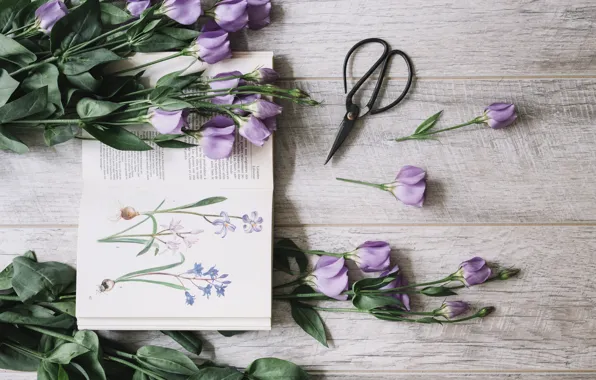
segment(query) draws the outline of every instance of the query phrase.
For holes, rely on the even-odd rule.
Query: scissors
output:
[[[394,107],[404,99],[410,89],[413,79],[413,71],[411,61],[407,54],[400,50],[390,50],[389,44],[384,40],[377,38],[370,38],[361,41],[354,45],[347,54],[344,62],[343,71],[344,90],[347,94],[346,103],[346,114],[339,128],[337,135],[330,152],[325,162],[327,164],[343,143],[353,128],[357,120],[367,115],[372,115],[384,112]],[[398,55],[405,60],[408,71],[408,79],[405,87],[401,94],[395,101],[388,105],[380,108],[374,108],[382,85],[386,76],[388,66],[393,56]],[[364,45],[370,43],[379,43],[384,47],[384,51],[382,55],[355,85],[349,93],[347,93],[347,66],[351,55],[359,48]],[[382,64],[381,71],[369,102],[362,108],[353,103],[353,98],[356,93]]]

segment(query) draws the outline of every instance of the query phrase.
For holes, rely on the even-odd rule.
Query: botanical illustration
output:
[[[236,230],[236,223],[242,223],[245,233],[261,232],[263,220],[256,211],[240,216],[233,216],[222,210],[219,214],[200,213],[194,210],[203,207],[223,202],[228,198],[216,196],[204,199],[193,203],[166,209],[162,209],[165,199],[154,210],[138,212],[135,208],[128,206],[120,209],[118,219],[131,220],[137,218],[144,218],[136,224],[112,235],[99,239],[99,243],[127,243],[143,245],[137,255],[142,255],[153,249],[154,254],[169,252],[177,252],[184,247],[189,248],[199,240],[199,235],[205,231],[198,228],[186,228],[176,216],[183,215],[191,215],[199,217],[201,221],[207,223],[216,228],[214,233],[224,238]],[[135,233],[138,227],[144,224],[149,221],[152,225],[152,233]],[[167,224],[160,220],[163,215],[168,215]]]

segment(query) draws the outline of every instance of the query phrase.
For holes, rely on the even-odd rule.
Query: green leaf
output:
[[[19,85],[19,82],[13,79],[7,71],[3,69],[0,69],[0,106],[3,106],[9,99],[12,94],[16,89]]]
[[[184,70],[173,72],[163,76],[158,80],[155,87],[157,88],[162,87],[170,87],[177,90],[181,90],[196,82],[199,78],[203,75],[204,71],[182,76],[181,74],[186,70]]]
[[[107,145],[118,150],[131,151],[142,151],[153,150],[150,146],[134,134],[122,127],[105,127],[98,125],[84,125],[83,129],[98,140]]]
[[[58,346],[53,350],[45,355],[48,362],[59,364],[69,364],[72,359],[76,357],[84,354],[90,351],[88,349],[79,344],[69,342],[65,342]]]
[[[56,22],[52,29],[50,36],[51,50],[54,54],[59,49],[65,51],[77,45],[93,39],[101,34],[102,26],[100,18],[100,13],[99,0],[87,0],[79,6],[75,8],[68,14]]]
[[[74,138],[78,130],[79,129],[75,127],[70,125],[60,125],[56,126],[45,126],[43,137],[44,137],[44,142],[49,146],[53,146],[70,140]]]
[[[106,374],[103,367],[103,356],[99,344],[99,340],[96,333],[91,331],[79,331],[75,334],[74,338],[78,343],[89,350],[89,352],[77,357],[71,364],[75,364],[80,365],[89,376],[89,380],[106,380]]]
[[[71,84],[80,89],[93,93],[97,92],[100,87],[102,83],[102,79],[96,79],[93,75],[87,72],[76,75],[66,76],[66,78]]]
[[[418,323],[435,324],[442,324],[442,322],[432,317],[425,317],[423,318],[417,319]]]
[[[117,61],[123,59],[120,56],[105,48],[100,48],[88,52],[80,53],[67,57],[63,63],[63,71],[65,75],[76,75],[87,71],[99,65],[109,62]]]
[[[226,201],[227,199],[226,197],[216,196],[217,197],[212,197],[206,198],[194,203],[188,204],[174,208],[177,210],[187,209],[191,208],[208,206],[214,204],[220,203]]]
[[[354,296],[352,300],[353,305],[360,310],[364,310],[366,311],[388,306],[394,305],[403,306],[402,302],[397,299],[390,296],[369,295],[359,294]]]
[[[241,334],[245,333],[247,331],[243,331],[225,330],[227,331],[222,330],[218,330],[218,333],[221,335],[225,337],[230,337]]]
[[[437,122],[442,114],[442,110],[437,113],[433,115],[420,124],[415,131],[414,134],[422,134],[428,130],[429,130],[434,127],[434,126]]]
[[[164,27],[159,29],[160,33],[179,40],[186,41],[195,39],[199,36],[200,32],[196,30],[192,29],[185,28],[179,27]]]
[[[168,111],[174,111],[184,109],[193,109],[194,107],[193,105],[185,101],[179,99],[173,98],[164,98],[155,103],[154,104],[161,109]]]
[[[0,273],[0,291],[5,291],[13,288],[11,283],[14,271],[13,266],[12,264],[8,264]]]
[[[295,322],[308,334],[320,342],[323,346],[328,347],[324,324],[318,312],[308,305],[300,302],[292,301],[290,303],[292,316]]]
[[[165,331],[161,330],[162,333],[168,336],[178,343],[184,348],[191,353],[198,355],[200,355],[202,348],[202,342],[194,333],[187,331]]]
[[[61,115],[63,112],[63,108],[60,89],[58,85],[59,72],[56,66],[49,64],[45,64],[38,67],[33,71],[29,73],[27,77],[23,81],[21,87],[28,92],[45,87],[48,87],[48,102],[53,103],[60,111]]]
[[[134,376],[133,374],[132,380],[151,380],[151,378],[149,378],[149,376],[142,372],[138,370],[134,372]]]
[[[171,37],[163,34],[156,33],[147,38],[132,45],[133,50],[139,52],[161,52],[171,50],[173,49],[186,47],[188,44],[185,42]]]
[[[45,360],[44,359],[38,369],[37,376],[37,380],[70,380],[62,365],[58,364]]]
[[[97,93],[97,96],[101,98],[110,98],[114,96],[120,92],[126,93],[136,91],[136,86],[138,85],[137,80],[135,76],[110,76],[109,81],[103,81],[102,84]]]
[[[116,237],[112,238],[109,238],[111,239],[104,241],[106,242],[117,243],[115,242],[122,243],[141,244],[145,244],[149,241],[144,239],[138,238],[123,238]]]
[[[245,372],[245,374],[249,376],[250,379],[257,380],[306,380],[310,379],[309,375],[301,368],[295,364],[287,361],[275,358],[264,358],[256,360],[249,365]]]
[[[43,87],[29,93],[0,107],[0,124],[4,124],[14,120],[18,120],[42,111],[45,110],[48,99],[48,87]]]
[[[298,265],[300,273],[305,273],[308,265],[308,259],[305,253],[290,239],[282,239],[274,244],[273,261],[273,267],[278,270],[282,271],[289,274],[292,274],[289,258],[293,258]]]
[[[51,328],[55,328],[70,329],[76,322],[72,316],[65,314],[56,314],[50,310],[38,305],[17,305],[10,309],[1,313],[0,314],[0,322],[5,323],[26,325],[41,326]]]
[[[71,316],[76,317],[75,310],[76,312],[76,303],[73,301],[59,301],[61,302],[57,302],[45,303],[41,305],[43,306],[52,309],[54,309]]]
[[[156,7],[151,7],[146,10],[141,14],[140,19],[131,26],[126,32],[129,41],[135,40],[138,36],[142,34],[145,28],[153,18],[154,12],[155,14]]]
[[[153,139],[154,142],[160,142],[173,140],[185,136],[184,134],[160,134]]]
[[[420,290],[420,294],[421,293],[428,296],[435,297],[444,297],[448,296],[457,295],[457,293],[446,287],[440,286],[435,286],[437,287],[430,286],[432,287],[427,287]]]
[[[170,373],[189,376],[195,374],[199,369],[190,358],[178,351],[172,349],[154,346],[143,346],[137,352],[137,359],[140,364],[149,369],[162,371]]]
[[[365,278],[355,282],[352,286],[352,290],[357,294],[362,290],[376,290],[380,289],[394,281],[398,277],[398,272],[396,272],[383,277]]]
[[[43,301],[50,302],[56,299],[75,279],[75,270],[66,264],[55,262],[50,262],[38,263],[26,257],[17,257],[13,259],[14,273],[12,280],[12,285],[20,300],[25,303],[33,301]]]
[[[181,141],[173,140],[169,140],[167,141],[155,141],[156,145],[157,145],[162,148],[176,148],[180,149],[181,148],[189,148],[198,146],[198,145]]]
[[[40,361],[37,359],[21,353],[12,349],[5,345],[0,344],[0,368],[2,369],[18,371],[28,371],[26,372],[36,371],[39,365],[40,365]],[[4,329],[4,326],[0,326],[0,329]]]
[[[16,41],[0,33],[0,59],[17,65],[23,67],[35,62],[37,58],[35,54]]]
[[[138,253],[137,252],[137,256],[140,256],[146,253],[154,246],[155,238],[152,238],[145,243],[145,245],[142,250]]]
[[[21,154],[28,152],[29,148],[19,139],[12,134],[5,126],[0,125],[0,149],[5,150],[9,150]]]
[[[101,21],[103,25],[118,25],[123,23],[131,19],[131,15],[127,12],[123,10],[115,5],[108,3],[102,2],[101,4],[100,2]]]
[[[83,98],[78,102],[76,107],[77,113],[82,119],[90,119],[99,118],[108,115],[124,106],[121,104],[108,101],[98,100],[90,98]]]
[[[145,269],[128,273],[118,278],[116,281],[120,281],[125,279],[129,277],[135,276],[152,272],[158,272],[173,268],[181,265],[185,262],[185,258],[183,254],[180,253],[180,261],[176,263],[166,265],[162,266]]]
[[[244,379],[243,373],[233,368],[229,367],[222,368],[218,367],[209,367],[200,370],[199,372],[188,378],[188,380],[240,380]]]
[[[17,16],[22,9],[29,3],[21,0],[0,0],[0,33],[6,33],[13,29],[13,22],[16,21]]]

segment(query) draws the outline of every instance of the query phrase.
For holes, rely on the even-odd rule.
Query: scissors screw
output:
[[[353,112],[349,112],[347,115],[348,120],[355,120],[356,117],[354,113]]]

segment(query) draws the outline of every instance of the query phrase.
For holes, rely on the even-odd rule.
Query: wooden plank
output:
[[[452,223],[558,223],[594,221],[596,189],[596,131],[593,127],[596,110],[590,101],[595,95],[596,79],[572,80],[543,80],[419,81],[408,99],[394,110],[365,119],[352,134],[330,164],[322,166],[345,110],[340,81],[312,81],[284,82],[287,87],[297,86],[309,91],[314,97],[325,102],[325,106],[310,108],[287,104],[276,139],[276,187],[275,196],[276,224],[281,225],[315,224]],[[0,151],[3,190],[0,194],[0,224],[76,224],[81,189],[80,144],[77,140],[52,148],[37,146],[23,156]],[[448,132],[438,141],[392,143],[389,138],[410,134],[423,119],[444,108],[445,113],[438,127],[450,126],[481,114],[485,106],[495,101],[513,101],[519,106],[519,121],[509,129],[495,130],[480,126]],[[429,188],[425,208],[419,209],[402,206],[390,195],[371,188],[341,183],[334,179],[338,176],[378,182],[391,182],[399,168],[406,164],[421,166],[429,172]],[[400,83],[392,80],[386,95],[390,98],[397,97]]]
[[[398,263],[410,281],[426,281],[440,278],[454,271],[462,260],[478,255],[495,262],[519,267],[523,270],[519,279],[484,285],[461,291],[459,298],[479,305],[495,305],[496,313],[481,321],[454,325],[403,325],[372,319],[365,315],[326,313],[322,314],[329,331],[330,349],[325,349],[295,326],[286,303],[274,302],[273,330],[269,332],[251,332],[225,339],[216,332],[200,332],[207,346],[203,357],[225,364],[243,367],[258,357],[275,356],[296,362],[311,370],[338,371],[416,371],[422,369],[430,371],[503,371],[596,370],[593,359],[596,352],[596,323],[592,317],[596,311],[596,288],[592,280],[596,265],[596,226],[550,226],[424,227],[324,227],[278,228],[276,236],[293,238],[303,248],[347,251],[366,240],[386,240],[392,244],[394,262]],[[58,260],[75,261],[75,229],[28,229],[0,229],[0,258],[7,259],[9,254],[35,248],[41,260]],[[127,343],[132,348],[145,344],[163,344],[172,348],[177,345],[156,331],[150,332],[109,332],[110,337]],[[441,303],[442,299],[413,297],[413,305],[417,310],[432,309]],[[357,279],[360,272],[352,266],[350,276]]]
[[[593,35],[596,19],[596,7],[591,0],[564,0],[528,1],[504,0],[497,3],[489,0],[467,1],[430,0],[421,2],[387,0],[365,1],[325,0],[279,0],[274,3],[271,26],[257,32],[249,32],[243,36],[233,36],[234,50],[260,50],[275,51],[276,66],[286,78],[340,77],[344,58],[349,49],[357,42],[368,37],[383,37],[395,48],[402,49],[412,57],[418,75],[424,77],[464,76],[543,75],[579,75],[596,73],[595,46]],[[363,73],[380,54],[380,49],[363,51],[364,58],[355,63],[355,74]],[[403,76],[402,71],[396,70],[393,74]]]

